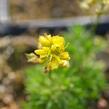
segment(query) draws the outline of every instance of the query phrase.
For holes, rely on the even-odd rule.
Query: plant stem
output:
[[[96,21],[93,27],[92,28],[93,35],[96,31],[97,27],[99,23],[100,18],[103,12],[104,12],[104,8],[105,6],[102,2],[101,7],[99,11],[96,15]]]

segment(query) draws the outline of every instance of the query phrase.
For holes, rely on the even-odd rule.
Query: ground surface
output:
[[[75,16],[82,15],[82,12],[78,5],[77,0],[29,0],[25,2],[24,0],[10,0],[10,13],[13,19],[16,20],[34,19],[42,19],[57,18],[70,17]]]

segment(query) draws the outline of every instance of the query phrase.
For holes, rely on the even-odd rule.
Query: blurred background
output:
[[[96,13],[94,13],[94,8],[96,8],[96,6],[95,5],[93,9],[90,8],[89,10],[84,10],[81,6],[81,0],[0,0],[0,109],[22,109],[21,106],[22,102],[25,101],[26,97],[24,81],[25,79],[24,69],[28,68],[27,67],[33,65],[29,63],[28,63],[24,53],[27,53],[31,52],[36,48],[37,40],[39,35],[45,33],[49,33],[53,35],[59,34],[61,35],[65,32],[67,32],[69,27],[80,24],[90,31],[90,28],[95,25],[97,19],[96,17]],[[109,14],[109,9],[107,9],[99,19],[97,28],[96,29],[94,35],[95,37],[99,35],[108,40],[109,23],[109,19],[108,12]],[[105,71],[106,79],[109,80],[109,49],[106,50],[99,54],[98,58],[104,60],[105,64],[106,62],[106,67]],[[104,94],[102,95],[107,97],[107,99],[100,99],[100,103],[99,103],[101,107],[98,109],[103,109],[108,105],[109,99],[109,88],[107,88]],[[97,109],[96,106],[93,108],[89,108],[92,109]],[[107,109],[109,109],[108,106]]]

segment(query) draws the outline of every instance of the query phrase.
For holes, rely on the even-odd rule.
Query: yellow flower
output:
[[[96,0],[83,0],[85,1],[81,2],[80,6],[85,9],[89,9],[90,7],[91,6],[95,4],[96,2]]]
[[[36,62],[43,63],[45,65],[45,69],[46,71],[50,71],[56,69],[61,66],[62,67],[68,67],[69,65],[69,61],[70,57],[68,53],[68,52],[65,51],[65,42],[63,37],[56,35],[57,36],[53,36],[45,34],[44,36],[40,36],[39,39],[39,49],[34,51],[34,53],[32,53],[28,54],[28,58],[29,56],[28,61],[31,62]]]
[[[46,37],[40,36],[39,41],[39,45],[42,46],[49,47],[51,44],[51,39],[52,41],[51,36],[52,35],[47,35],[45,34]]]
[[[103,0],[103,1],[104,4],[108,4],[109,6],[109,0]]]
[[[92,13],[100,15],[107,11],[109,7],[109,0],[82,0],[84,1],[80,2],[80,7],[91,12]]]

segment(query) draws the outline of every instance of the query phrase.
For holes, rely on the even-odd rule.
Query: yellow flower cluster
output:
[[[84,9],[88,10],[92,10],[92,12],[96,11],[94,12],[99,14],[100,12],[101,14],[101,11],[105,12],[109,7],[109,0],[83,0],[83,2],[80,2],[80,6]]]
[[[108,4],[109,6],[109,0],[103,0],[103,1],[104,4]]]
[[[27,55],[28,59],[29,62],[33,62],[37,63],[36,62],[45,64],[45,70],[49,72],[50,71],[56,69],[61,66],[64,67],[68,67],[69,65],[69,61],[70,57],[68,53],[68,52],[65,51],[65,42],[63,37],[56,35],[57,36],[53,36],[45,34],[44,36],[40,36],[39,39],[39,49],[34,51],[34,53],[31,53]]]

